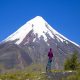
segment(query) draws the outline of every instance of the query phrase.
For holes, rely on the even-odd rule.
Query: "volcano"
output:
[[[34,64],[40,64],[46,66],[48,58],[47,55],[50,47],[51,49],[52,47],[53,53],[53,57],[54,55],[52,65],[53,70],[54,69],[63,69],[63,65],[66,58],[72,54],[75,52],[73,51],[77,51],[79,56],[80,56],[80,46],[74,42],[65,37],[58,32],[45,21],[41,16],[37,16],[26,23],[15,32],[8,37],[0,43],[0,64],[4,66],[6,68],[14,68],[14,67],[22,69],[29,65]]]

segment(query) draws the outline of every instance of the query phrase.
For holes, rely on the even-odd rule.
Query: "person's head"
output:
[[[50,51],[52,51],[52,48],[50,48]]]

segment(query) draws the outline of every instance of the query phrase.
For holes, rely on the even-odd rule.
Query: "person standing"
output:
[[[52,48],[51,47],[48,53],[48,62],[46,67],[46,71],[51,71],[51,64],[53,56]]]

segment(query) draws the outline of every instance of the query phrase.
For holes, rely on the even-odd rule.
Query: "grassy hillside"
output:
[[[76,71],[71,71],[57,70],[53,70],[50,72],[46,73],[45,71],[45,67],[43,65],[39,64],[31,64],[33,65],[29,66],[26,68],[22,70],[18,70],[14,69],[9,70],[0,74],[0,80],[80,80],[80,70]]]
[[[0,75],[0,80],[47,80],[47,79],[46,75],[42,73],[37,71],[36,73],[36,71],[32,72],[22,71],[15,71],[17,72],[13,72],[5,73]]]
[[[31,72],[30,70],[30,73],[28,69],[28,71],[26,70],[19,70],[21,71],[8,72],[1,74],[0,75],[0,80],[80,80],[80,72],[78,71],[64,71],[60,70],[62,71],[58,70],[54,70],[50,73],[47,73],[39,71],[33,71]]]

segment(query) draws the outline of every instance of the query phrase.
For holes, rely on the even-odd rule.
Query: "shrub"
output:
[[[78,57],[77,54],[78,54],[76,50],[72,55],[71,58],[67,58],[64,64],[64,69],[67,70],[77,70],[77,69],[79,65]]]

